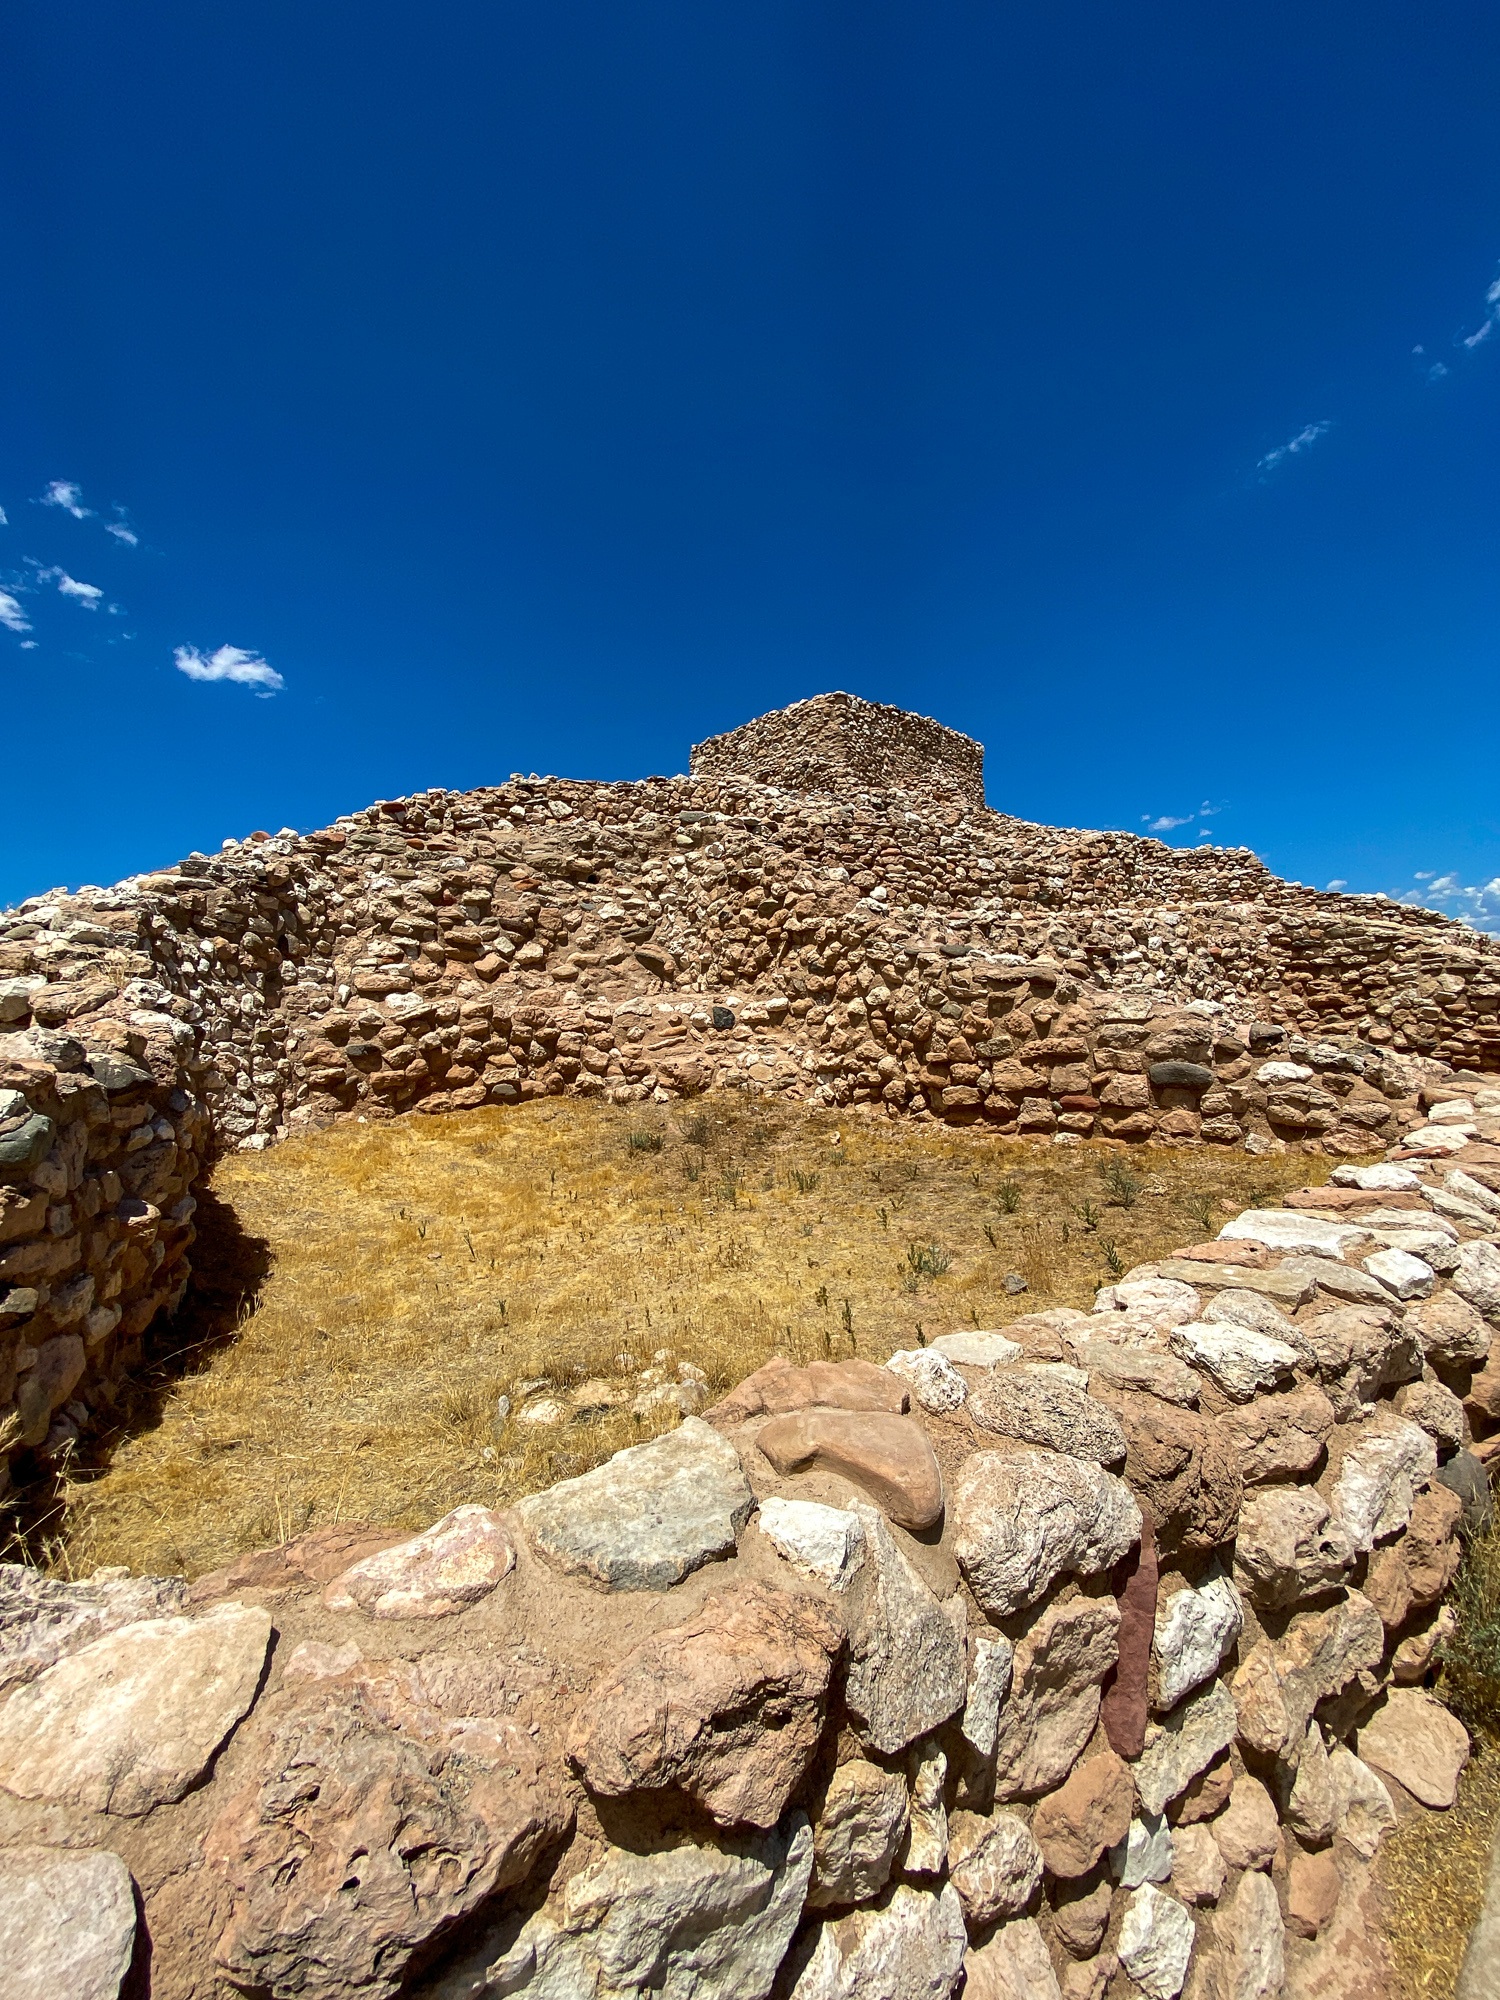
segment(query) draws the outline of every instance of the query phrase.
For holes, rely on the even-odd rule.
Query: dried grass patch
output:
[[[1500,1819],[1500,1736],[1487,1732],[1475,1736],[1473,1757],[1465,1773],[1455,1805],[1448,1812],[1418,1812],[1384,1844],[1379,1863],[1379,1883],[1399,1992],[1425,2000],[1451,2000],[1471,1932],[1483,1904],[1492,1846]]]
[[[142,1381],[116,1431],[75,1467],[35,1551],[74,1574],[105,1563],[196,1575],[244,1551],[341,1518],[420,1527],[461,1501],[502,1504],[676,1422],[675,1412],[638,1419],[621,1407],[541,1428],[496,1423],[497,1399],[543,1377],[563,1391],[596,1377],[636,1387],[642,1365],[697,1364],[717,1395],[778,1350],[795,1359],[856,1354],[873,1359],[955,1328],[995,1326],[1047,1304],[1086,1305],[1109,1274],[1214,1232],[1231,1212],[1328,1174],[1322,1157],[1053,1145],[722,1096],[688,1106],[625,1108],[574,1099],[336,1129],[221,1162],[212,1179],[196,1283],[154,1377]],[[1028,1293],[1005,1292],[1010,1272],[1026,1276]]]

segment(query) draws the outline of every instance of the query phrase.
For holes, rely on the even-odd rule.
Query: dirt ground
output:
[[[337,1519],[421,1527],[460,1501],[501,1502],[578,1471],[678,1420],[670,1406],[632,1414],[639,1393],[690,1364],[717,1395],[775,1352],[875,1358],[959,1327],[991,1327],[1046,1304],[1086,1305],[1111,1273],[1215,1232],[1231,1212],[1328,1174],[1323,1157],[1056,1145],[728,1097],[646,1110],[572,1100],[335,1129],[221,1162],[202,1203],[194,1289],[111,1434],[89,1446],[31,1519],[31,1554],[75,1575],[105,1563],[196,1575],[243,1551]],[[515,1420],[529,1399],[560,1401],[564,1419],[547,1425]]]

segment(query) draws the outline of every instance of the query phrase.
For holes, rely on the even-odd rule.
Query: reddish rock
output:
[[[1440,1597],[1456,1573],[1462,1551],[1456,1538],[1463,1507],[1459,1495],[1442,1485],[1434,1484],[1419,1493],[1414,1503],[1407,1531],[1398,1546],[1405,1560],[1414,1604],[1428,1606]]]
[[[1143,1753],[1148,1715],[1148,1686],[1158,1591],[1158,1565],[1154,1533],[1149,1519],[1144,1517],[1139,1547],[1119,1566],[1116,1598],[1120,1612],[1117,1664],[1102,1699],[1100,1719],[1109,1743],[1118,1756],[1132,1761]]]
[[[188,1590],[187,1601],[193,1605],[251,1589],[273,1592],[324,1585],[348,1567],[404,1539],[398,1532],[377,1530],[358,1522],[314,1529],[278,1547],[247,1553],[228,1565],[199,1578]]]
[[[1225,1264],[1247,1269],[1263,1269],[1269,1264],[1269,1254],[1262,1246],[1244,1242],[1225,1242],[1218,1239],[1173,1251],[1173,1258],[1213,1264]]]
[[[1317,1937],[1335,1913],[1342,1890],[1342,1880],[1332,1856],[1326,1852],[1297,1854],[1291,1863],[1287,1880],[1286,1912],[1288,1927],[1299,1936],[1310,1939]]]
[[[752,1583],[708,1600],[694,1619],[639,1644],[615,1670],[595,1682],[575,1716],[566,1754],[592,1792],[614,1798],[637,1792],[682,1791],[724,1825],[774,1826],[806,1772],[821,1732],[832,1663],[845,1635],[820,1602]]]
[[[1214,1549],[1234,1537],[1243,1491],[1236,1443],[1216,1421],[1190,1409],[1173,1406],[1154,1396],[1112,1389],[1101,1381],[1094,1393],[1116,1412],[1127,1439],[1128,1453],[1123,1477],[1154,1522],[1158,1547],[1186,1552]]]
[[[1033,1816],[1031,1830],[1049,1874],[1060,1879],[1075,1879],[1088,1874],[1104,1853],[1126,1837],[1134,1808],[1135,1790],[1128,1768],[1118,1755],[1106,1751],[1080,1764],[1059,1789],[1042,1799]]]
[[[778,1415],[816,1408],[903,1414],[910,1406],[906,1388],[885,1369],[857,1359],[842,1362],[818,1361],[801,1368],[778,1356],[747,1377],[739,1386],[704,1413],[706,1420],[725,1427],[763,1415]]]
[[[1230,1797],[1234,1779],[1233,1767],[1227,1757],[1197,1776],[1180,1796],[1168,1807],[1168,1816],[1172,1824],[1186,1826],[1209,1820],[1222,1809]]]
[[[839,1474],[867,1492],[894,1523],[911,1531],[922,1531],[936,1524],[943,1511],[943,1482],[932,1447],[920,1425],[910,1418],[893,1414],[817,1409],[775,1418],[757,1433],[756,1445],[781,1475],[812,1468]]]

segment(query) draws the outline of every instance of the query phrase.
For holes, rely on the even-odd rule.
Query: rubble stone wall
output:
[[[1059,1309],[871,1362],[769,1363],[702,1416],[501,1512],[464,1505],[416,1537],[331,1525],[192,1582],[117,1574],[67,1584],[0,1566],[0,1851],[9,1971],[46,1993],[66,1950],[79,1992],[186,2000],[265,1996],[688,2000],[1239,2000],[1391,1989],[1369,1864],[1400,1820],[1453,1805],[1470,1740],[1432,1690],[1461,1528],[1488,1518],[1486,1466],[1500,1451],[1500,1165],[1500,1089],[1433,1107],[1379,1167],[1353,1166],[1101,1290],[1091,1313]]]
[[[856,788],[868,790],[906,789],[929,793],[949,791],[954,798],[981,809],[985,805],[982,744],[931,719],[839,693],[807,699],[692,747],[689,771],[698,778],[746,778],[756,783],[799,791],[836,792]]]

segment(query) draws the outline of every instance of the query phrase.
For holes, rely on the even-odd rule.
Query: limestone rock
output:
[[[1173,1834],[1173,1854],[1170,1880],[1173,1891],[1187,1903],[1196,1906],[1216,1904],[1223,1893],[1227,1878],[1225,1861],[1209,1827],[1200,1823],[1176,1829]]]
[[[1452,1368],[1470,1368],[1484,1364],[1494,1335],[1483,1317],[1456,1289],[1446,1289],[1408,1308],[1405,1320],[1405,1329],[1416,1337],[1429,1360]]]
[[[613,1849],[567,1882],[556,1902],[529,1918],[511,1948],[487,1970],[487,1984],[440,1985],[440,2000],[471,1992],[527,1996],[525,2000],[767,2000],[800,1914],[812,1859],[812,1839],[804,1817],[793,1814],[786,1827],[732,1851],[687,1844],[652,1853]],[[845,1988],[814,1989],[842,1994]]]
[[[1214,1924],[1223,1957],[1223,2000],[1274,2000],[1285,1984],[1284,1925],[1276,1890],[1267,1874],[1251,1871],[1245,1873]]]
[[[809,1501],[770,1496],[761,1502],[757,1520],[759,1529],[799,1573],[814,1578],[839,1593],[845,1592],[865,1557],[864,1527],[855,1513]]]
[[[1357,1226],[1323,1219],[1297,1210],[1250,1209],[1221,1228],[1219,1240],[1231,1242],[1244,1241],[1258,1243],[1272,1251],[1308,1254],[1334,1259],[1340,1258],[1346,1246],[1358,1240],[1364,1232]]]
[[[748,1583],[707,1600],[695,1618],[643,1641],[590,1689],[575,1716],[567,1755],[593,1794],[612,1798],[671,1789],[685,1793],[722,1825],[750,1825],[765,1830],[775,1825],[805,1773],[818,1743],[833,1660],[844,1636],[835,1618],[816,1600]]]
[[[1055,1789],[1070,1771],[1093,1733],[1099,1710],[1099,1681],[1115,1661],[1119,1613],[1112,1599],[1078,1599],[1048,1606],[1016,1648],[1012,1691],[1000,1714],[995,1763],[995,1796],[1002,1800],[1037,1796]]]
[[[187,1586],[182,1578],[133,1577],[107,1572],[70,1584],[21,1564],[0,1563],[0,1694],[31,1679],[59,1659],[120,1626],[175,1612],[181,1608]]]
[[[518,1724],[468,1719],[457,1733],[396,1667],[348,1672],[290,1684],[257,1716],[249,1771],[208,1830],[203,1852],[225,1883],[230,1911],[214,1952],[215,1967],[228,1980],[249,1991],[305,1995],[311,2000],[386,2000],[397,1991],[414,1956],[483,1905],[497,1891],[524,1881],[538,1861],[570,1828],[573,1811],[536,1741]]]
[[[1363,1553],[1405,1526],[1411,1515],[1416,1489],[1434,1477],[1437,1467],[1436,1448],[1425,1430],[1384,1410],[1364,1425],[1358,1440],[1344,1455],[1330,1496],[1332,1517],[1356,1551]]]
[[[9,2000],[116,2000],[133,1958],[136,1923],[134,1892],[129,1870],[118,1856],[105,1850],[24,1846],[0,1849],[0,1961],[5,1967],[4,1988]]]
[[[1173,1329],[1171,1348],[1185,1363],[1205,1372],[1232,1401],[1243,1402],[1290,1379],[1299,1362],[1298,1348],[1244,1325],[1198,1321]]]
[[[1283,1841],[1275,1802],[1263,1783],[1245,1771],[1235,1777],[1228,1806],[1211,1823],[1212,1835],[1226,1864],[1233,1869],[1265,1870],[1271,1868]]]
[[[949,1357],[934,1346],[910,1350],[900,1350],[892,1354],[885,1364],[887,1369],[906,1383],[913,1397],[925,1409],[938,1414],[952,1411],[962,1405],[968,1394],[968,1386]]]
[[[1335,1745],[1329,1755],[1329,1773],[1334,1793],[1336,1830],[1365,1860],[1372,1860],[1384,1838],[1397,1828],[1397,1817],[1391,1795],[1376,1773],[1344,1745]]]
[[[967,1941],[961,1904],[951,1883],[932,1890],[898,1883],[876,1904],[818,1922],[798,1944],[788,2000],[912,2000],[950,2000],[963,1968]],[[725,1990],[724,2000],[741,1999]]]
[[[947,1774],[947,1755],[934,1740],[912,1746],[908,1752],[908,1831],[905,1851],[901,1862],[902,1870],[907,1876],[938,1875],[945,1867],[949,1843],[949,1829],[944,1796]]]
[[[901,1777],[858,1757],[838,1767],[828,1785],[813,1827],[814,1863],[809,1906],[847,1905],[865,1901],[878,1894],[888,1881],[908,1820],[907,1788]]]
[[[1115,1565],[1139,1539],[1141,1513],[1125,1484],[1095,1467],[1036,1447],[1018,1446],[1007,1451],[976,1452],[962,1465],[953,1496],[953,1549],[976,1600],[990,1616],[999,1620],[1037,1601],[1060,1574],[1090,1576]]]
[[[1319,1372],[1332,1389],[1336,1410],[1341,1417],[1353,1414],[1355,1404],[1372,1400],[1381,1390],[1421,1376],[1423,1355],[1415,1333],[1387,1307],[1356,1305],[1336,1308],[1299,1322],[1300,1331],[1312,1349]]]
[[[611,1589],[666,1589],[711,1559],[729,1553],[756,1503],[733,1446],[703,1420],[688,1417],[677,1429],[646,1444],[623,1450],[592,1472],[563,1481],[521,1503],[518,1512],[535,1547],[567,1572],[579,1573]]]
[[[1500,1247],[1483,1239],[1466,1243],[1459,1249],[1457,1266],[1452,1275],[1452,1289],[1492,1323],[1500,1322]]]
[[[967,1955],[964,2000],[1063,2000],[1041,1930],[1033,1919],[1023,1919],[1002,1925],[982,1946]]]
[[[871,1508],[862,1512],[868,1555],[848,1595],[849,1652],[844,1699],[863,1741],[881,1754],[892,1755],[943,1725],[963,1706],[966,1694],[965,1614],[957,1596],[948,1606],[941,1605],[898,1546],[882,1518]]]
[[[1113,1389],[1146,1393],[1182,1407],[1196,1407],[1200,1393],[1199,1379],[1190,1367],[1170,1354],[1119,1347],[1105,1340],[1090,1340],[1084,1344],[1079,1354],[1089,1374],[1091,1391],[1100,1385]]]
[[[1173,1871],[1174,1835],[1164,1816],[1155,1814],[1134,1818],[1129,1824],[1125,1838],[1116,1845],[1109,1857],[1111,1873],[1121,1888],[1131,1890],[1146,1882],[1164,1883]]]
[[[1020,1343],[999,1331],[961,1331],[938,1337],[930,1343],[931,1348],[954,1364],[991,1368],[1000,1367],[1019,1360],[1024,1350]]]
[[[1103,1752],[1077,1765],[1062,1785],[1041,1800],[1033,1813],[1032,1831],[1049,1873],[1061,1879],[1074,1879],[1089,1873],[1105,1852],[1127,1837],[1134,1804],[1134,1787],[1128,1766],[1114,1752]]]
[[[1154,1647],[1157,1673],[1157,1707],[1167,1710],[1215,1674],[1243,1629],[1244,1615],[1240,1595],[1227,1577],[1215,1573],[1199,1589],[1184,1588],[1158,1605],[1155,1621]]]
[[[1011,1684],[1014,1660],[1014,1649],[1011,1641],[1000,1633],[978,1633],[970,1636],[968,1681],[964,1708],[960,1720],[960,1730],[966,1742],[983,1760],[993,1756],[997,1738],[999,1710]]]
[[[984,1430],[1105,1466],[1117,1467],[1126,1460],[1126,1439],[1113,1412],[1076,1387],[1018,1367],[999,1371],[976,1390],[970,1401],[970,1417]]]
[[[1356,1735],[1358,1758],[1395,1778],[1402,1786],[1425,1805],[1436,1808],[1450,1808],[1457,1796],[1459,1779],[1470,1755],[1469,1736],[1461,1723],[1435,1698],[1416,1688],[1392,1688]]]
[[[1284,1786],[1282,1819],[1303,1841],[1316,1845],[1323,1845],[1332,1839],[1337,1823],[1337,1807],[1325,1742],[1319,1724],[1314,1720],[1307,1728],[1296,1761],[1295,1776],[1289,1787]]]
[[[1406,1420],[1415,1423],[1426,1431],[1440,1451],[1452,1451],[1463,1445],[1465,1430],[1464,1410],[1461,1400],[1440,1382],[1419,1381],[1408,1385],[1400,1392],[1397,1401],[1398,1412]]]
[[[1394,1297],[1403,1301],[1425,1298],[1433,1291],[1436,1273],[1430,1263],[1406,1250],[1399,1248],[1385,1248],[1363,1259],[1363,1269],[1379,1281]]]
[[[198,1778],[255,1698],[270,1641],[270,1619],[263,1609],[227,1603],[194,1619],[178,1616],[144,1620],[105,1635],[46,1669],[37,1680],[16,1690],[0,1709],[0,1786],[22,1797],[66,1802],[133,1816],[180,1798]]]
[[[1451,1637],[1457,1626],[1456,1615],[1450,1606],[1442,1606],[1433,1617],[1408,1634],[1394,1650],[1391,1661],[1392,1677],[1398,1685],[1413,1685],[1422,1682],[1436,1657],[1439,1647]]]
[[[1062,2000],[1102,2000],[1110,1983],[1118,1969],[1118,1959],[1113,1952],[1105,1952],[1089,1960],[1071,1963],[1066,1967],[1060,1986]]]
[[[1135,1770],[1136,1789],[1144,1809],[1159,1815],[1214,1758],[1234,1741],[1237,1727],[1236,1705],[1227,1688],[1217,1682],[1182,1703],[1163,1719],[1159,1732],[1150,1740]]]
[[[358,1609],[378,1618],[438,1618],[461,1610],[491,1592],[515,1564],[515,1552],[500,1516],[479,1505],[462,1505],[417,1536],[376,1553],[353,1565],[326,1587],[323,1601],[332,1610]]]
[[[1192,1283],[1157,1276],[1135,1278],[1128,1276],[1112,1287],[1114,1309],[1148,1317],[1163,1328],[1183,1324],[1198,1317],[1201,1309],[1201,1298]]]
[[[1301,1488],[1259,1488],[1246,1496],[1241,1509],[1235,1552],[1235,1572],[1241,1586],[1257,1605],[1284,1609],[1341,1581],[1355,1560],[1355,1550],[1346,1531],[1317,1493]]]
[[[814,1362],[805,1367],[796,1367],[783,1357],[777,1357],[760,1367],[705,1413],[705,1420],[725,1428],[761,1416],[778,1415],[816,1407],[903,1414],[910,1400],[905,1385],[874,1364],[859,1360]]]
[[[939,1468],[926,1434],[914,1420],[897,1415],[817,1409],[775,1418],[757,1433],[755,1444],[781,1475],[811,1468],[838,1474],[863,1489],[896,1525],[918,1533],[933,1526],[943,1514],[943,1487]]]
[[[1122,1968],[1148,1996],[1148,2000],[1175,2000],[1185,1981],[1196,1938],[1192,1917],[1183,1905],[1148,1883],[1132,1892],[1125,1909],[1116,1948]]]
[[[1310,1385],[1280,1394],[1259,1397],[1225,1414],[1224,1426],[1238,1448],[1242,1476],[1247,1484],[1300,1478],[1316,1467],[1335,1421],[1334,1407],[1320,1389]]]
[[[1235,1325],[1254,1330],[1272,1339],[1297,1347],[1302,1337],[1298,1325],[1272,1299],[1257,1291],[1229,1288],[1219,1292],[1205,1308],[1201,1318],[1206,1324]]]
[[[1022,1915],[1042,1882],[1043,1858],[1033,1834],[1020,1815],[1002,1810],[986,1815],[958,1811],[949,1823],[948,1876],[958,1894],[968,1924],[974,1929]]]
[[[1300,1853],[1293,1858],[1289,1871],[1287,1889],[1287,1925],[1294,1933],[1303,1938],[1316,1938],[1335,1914],[1342,1890],[1342,1881],[1333,1858],[1327,1853]]]

